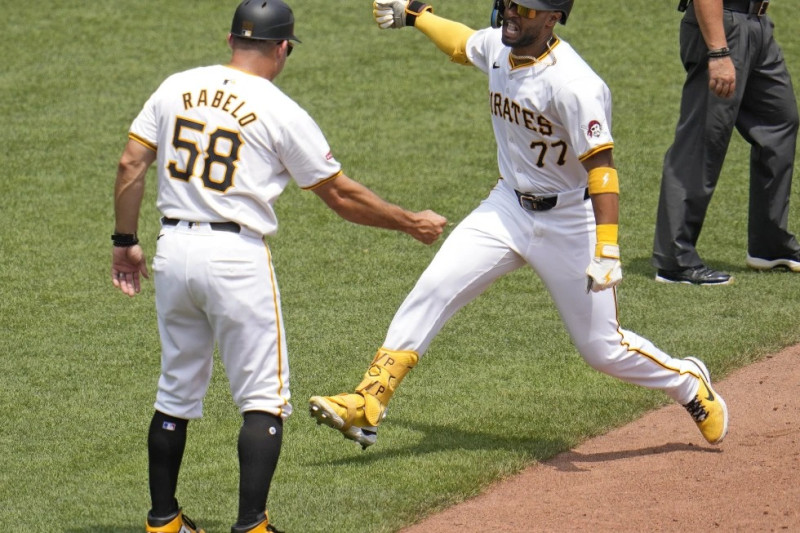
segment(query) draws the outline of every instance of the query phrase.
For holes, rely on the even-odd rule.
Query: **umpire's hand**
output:
[[[716,58],[710,58],[708,63],[709,81],[709,90],[719,97],[724,98],[729,98],[734,95],[736,88],[736,71],[730,56]]]

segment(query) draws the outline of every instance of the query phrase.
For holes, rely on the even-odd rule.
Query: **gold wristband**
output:
[[[615,245],[618,244],[618,224],[598,224],[596,227],[597,242],[604,244],[611,244]]]
[[[588,189],[590,195],[606,193],[612,193],[619,194],[619,187],[618,174],[615,168],[609,167],[595,167],[588,172]]]

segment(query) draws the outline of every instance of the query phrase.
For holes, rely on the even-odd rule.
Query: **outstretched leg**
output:
[[[315,396],[310,399],[310,413],[317,421],[340,431],[347,438],[355,441],[365,448],[375,443],[377,426],[385,415],[387,404],[402,380],[424,354],[432,340],[445,324],[458,310],[481,294],[499,277],[524,265],[515,243],[513,211],[520,207],[510,204],[511,210],[496,197],[501,194],[495,189],[487,200],[460,223],[448,238],[394,316],[384,343],[354,393],[347,393],[334,396]]]

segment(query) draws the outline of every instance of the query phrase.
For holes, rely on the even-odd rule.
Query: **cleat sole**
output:
[[[361,446],[363,450],[372,445],[377,441],[377,436],[376,431],[372,431],[368,429],[354,426],[344,429],[345,425],[345,421],[328,407],[327,403],[322,397],[312,397],[309,401],[310,404],[309,409],[310,416],[316,420],[318,425],[323,424],[334,429],[341,432],[345,439],[354,441]]]

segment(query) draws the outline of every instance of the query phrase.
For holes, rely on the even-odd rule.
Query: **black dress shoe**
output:
[[[793,272],[800,272],[800,250],[784,257],[775,258],[771,259],[755,257],[748,254],[746,258],[746,263],[749,268],[756,270],[770,270],[778,268],[783,268]]]
[[[664,283],[679,283],[699,285],[727,285],[733,283],[732,276],[724,272],[711,269],[704,265],[676,270],[667,270],[659,269],[655,278],[656,281]]]

